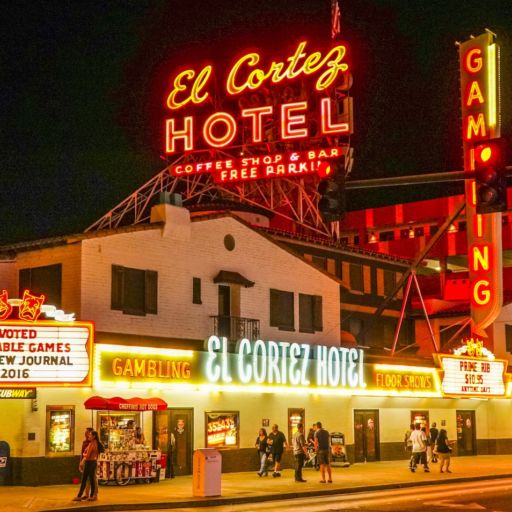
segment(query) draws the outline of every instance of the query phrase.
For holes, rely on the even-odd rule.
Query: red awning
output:
[[[137,397],[126,399],[119,397],[106,398],[99,396],[92,396],[83,403],[86,409],[108,410],[117,411],[146,411],[165,410],[168,406],[166,402],[159,398],[141,398]]]

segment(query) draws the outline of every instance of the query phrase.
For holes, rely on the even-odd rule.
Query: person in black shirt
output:
[[[268,476],[267,466],[268,448],[267,439],[268,441],[267,433],[265,428],[260,428],[258,436],[256,439],[256,445],[260,462],[260,468],[258,472],[258,476]]]
[[[267,443],[270,445],[273,459],[274,463],[274,468],[273,477],[281,477],[281,461],[284,450],[287,445],[285,435],[279,431],[277,423],[272,426],[272,432],[269,434]]]
[[[432,453],[430,462],[435,463],[437,462],[437,456],[434,450],[439,433],[438,428],[437,430],[436,422],[433,422],[429,432],[431,453]]]

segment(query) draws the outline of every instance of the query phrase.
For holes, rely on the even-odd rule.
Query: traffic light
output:
[[[476,197],[476,212],[479,214],[494,213],[506,211],[507,207],[506,152],[506,146],[503,138],[496,138],[484,141],[480,141],[474,145],[474,158]]]
[[[322,178],[317,189],[320,197],[318,203],[318,209],[323,220],[328,223],[341,220],[345,212],[345,206],[344,171],[341,166],[335,167],[333,172],[330,163],[323,173],[319,173]]]

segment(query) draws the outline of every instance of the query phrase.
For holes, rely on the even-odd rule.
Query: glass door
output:
[[[355,451],[355,462],[371,462],[380,460],[379,439],[379,410],[354,410],[354,429]]]

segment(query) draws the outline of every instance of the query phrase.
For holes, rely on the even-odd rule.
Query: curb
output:
[[[168,502],[131,503],[123,504],[80,505],[64,508],[56,508],[48,510],[42,510],[39,512],[76,512],[76,510],[88,512],[131,511],[154,509],[154,510],[208,507],[217,506],[236,505],[248,503],[259,503],[269,501],[273,501],[324,496],[340,495],[415,487],[421,487],[487,480],[494,480],[506,478],[512,478],[512,473],[452,478],[448,480],[416,481],[355,487],[295,492],[285,492],[277,494],[260,495],[226,498],[216,498],[192,499]]]

